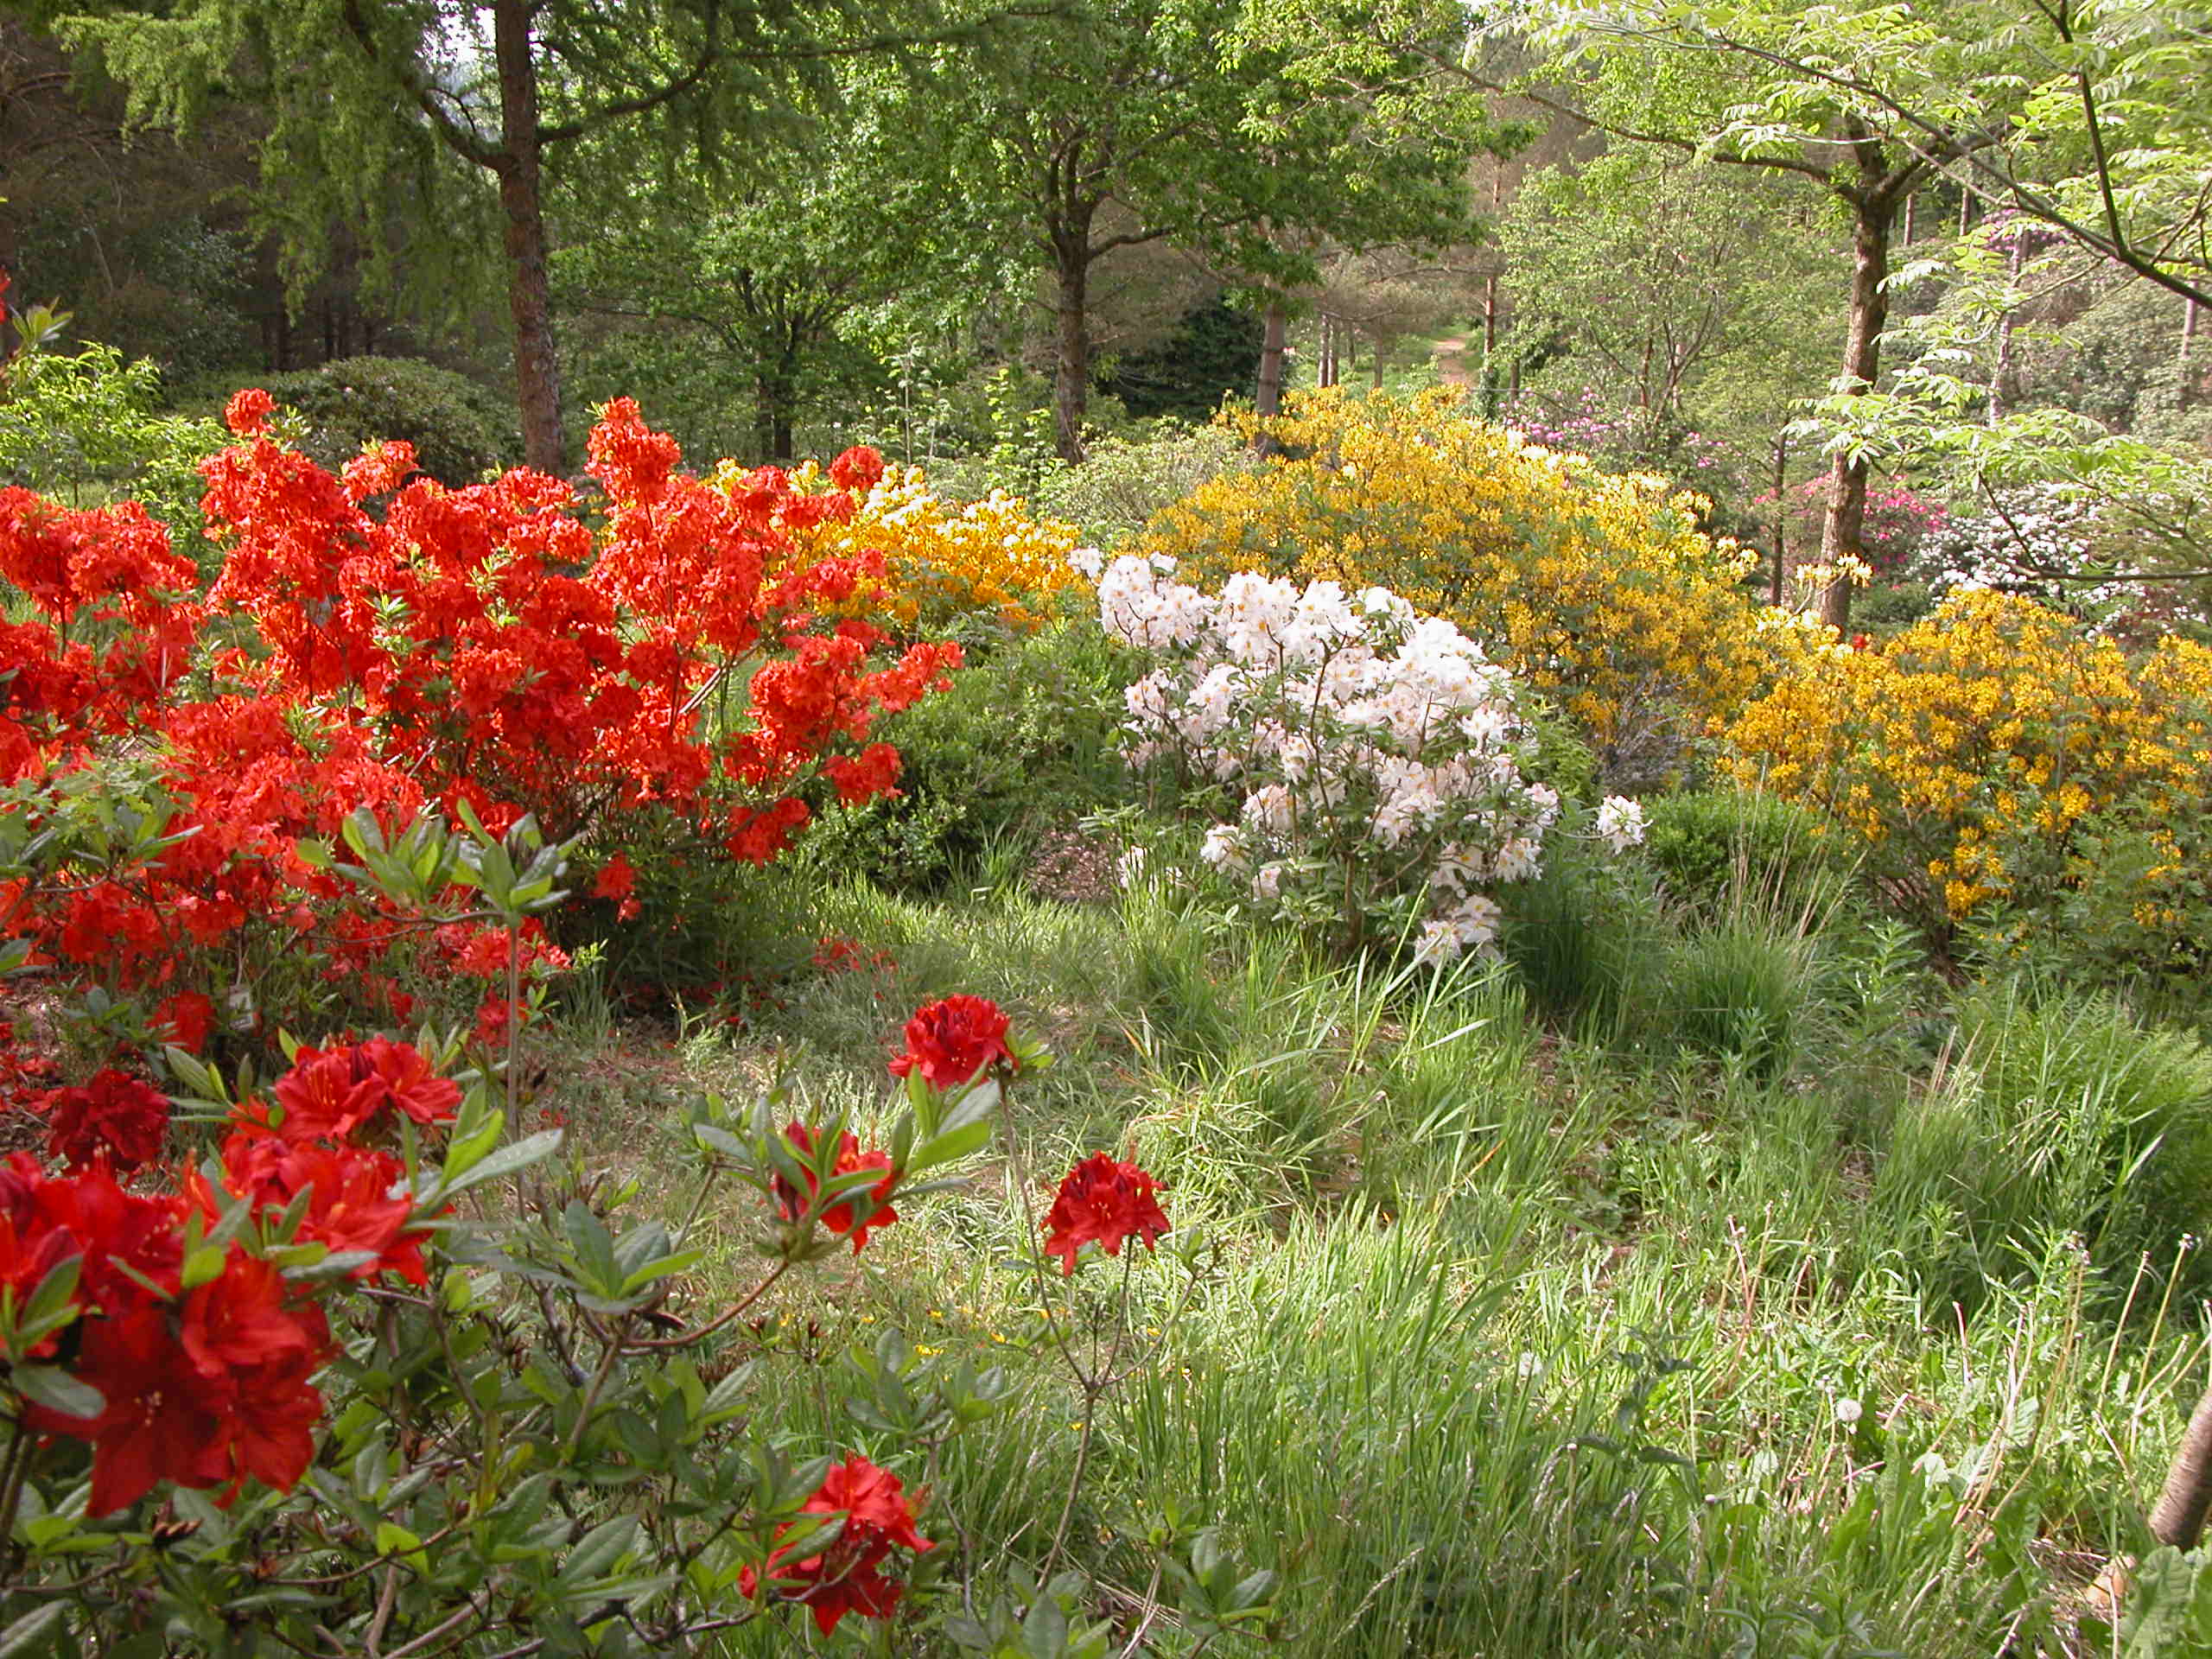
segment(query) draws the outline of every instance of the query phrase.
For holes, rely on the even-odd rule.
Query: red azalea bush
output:
[[[859,1253],[942,1168],[988,1144],[1003,1084],[1049,1062],[989,1001],[959,997],[917,1011],[901,1118],[878,1149],[840,1121],[789,1121],[772,1094],[742,1122],[709,1096],[686,1114],[702,1187],[734,1175],[766,1201],[767,1271],[711,1316],[686,1303],[677,1287],[698,1253],[658,1220],[624,1224],[578,1167],[543,1184],[527,1172],[559,1142],[557,1130],[515,1140],[490,1071],[456,1079],[457,1039],[430,1051],[384,1035],[296,1048],[280,1076],[233,1101],[219,1072],[179,1052],[169,1058],[193,1092],[175,1116],[222,1136],[212,1160],[162,1161],[155,1128],[171,1116],[148,1085],[118,1071],[48,1105],[57,1149],[82,1166],[57,1174],[22,1153],[0,1164],[0,1532],[19,1540],[0,1615],[34,1617],[66,1644],[137,1640],[238,1651],[235,1638],[312,1647],[321,1630],[373,1648],[376,1631],[445,1631],[454,1649],[582,1651],[577,1633],[619,1600],[640,1651],[690,1650],[702,1635],[800,1608],[825,1637],[844,1619],[898,1617],[944,1546],[921,1532],[924,1498],[877,1459],[928,1453],[1009,1401],[1005,1372],[921,1355],[887,1336],[852,1403],[872,1447],[794,1465],[784,1457],[739,1319],[788,1271],[849,1244]],[[1044,1255],[1156,1239],[1166,1228],[1149,1174],[1099,1154],[1070,1172],[1030,1265],[1045,1289]],[[1126,1277],[1113,1316],[1084,1320],[1103,1352],[1088,1360],[1055,1337],[1084,1397],[1084,1433],[1141,1344]],[[518,937],[523,889],[489,882],[484,896]],[[1061,1554],[1084,1459],[1079,1457],[1046,1574]],[[513,1198],[479,1206],[467,1191],[524,1178]],[[411,861],[364,855],[367,874],[382,880]],[[692,1353],[718,1332],[732,1347],[702,1363]],[[958,1076],[944,1090],[929,1080],[937,1060]]]
[[[24,1427],[90,1446],[92,1516],[127,1510],[164,1480],[184,1489],[216,1489],[226,1506],[250,1477],[277,1492],[290,1491],[310,1463],[325,1399],[312,1380],[336,1352],[316,1284],[288,1277],[278,1260],[306,1249],[344,1262],[350,1278],[366,1282],[388,1271],[417,1286],[426,1281],[420,1229],[399,1160],[353,1137],[391,1103],[427,1128],[449,1122],[461,1094],[416,1049],[381,1039],[367,1048],[314,1052],[275,1085],[277,1101],[333,1098],[316,1081],[335,1072],[378,1081],[357,1084],[340,1109],[296,1119],[247,1102],[233,1109],[217,1185],[188,1165],[166,1193],[124,1190],[114,1173],[153,1161],[168,1124],[168,1102],[143,1084],[108,1071],[79,1094],[124,1103],[128,1133],[79,1110],[65,1134],[60,1100],[50,1106],[57,1145],[79,1169],[56,1177],[18,1153],[0,1171],[0,1276],[22,1309],[56,1272],[64,1288],[33,1351],[68,1344],[67,1375],[87,1396],[79,1408],[65,1391],[29,1387]]]
[[[232,1102],[219,1073],[186,1059],[191,1114],[223,1132],[219,1156],[202,1165],[153,1161],[126,1187],[109,1143],[63,1174],[19,1152],[0,1164],[0,1533],[23,1513],[41,1518],[15,1581],[60,1585],[89,1551],[162,1564],[79,1579],[70,1593],[38,1604],[88,1642],[155,1630],[206,1646],[240,1614],[260,1636],[366,1628],[400,1608],[404,1628],[557,1637],[581,1612],[556,1587],[565,1573],[588,1601],[618,1567],[652,1580],[632,1609],[648,1650],[761,1616],[774,1601],[804,1608],[825,1635],[847,1615],[890,1618],[907,1590],[899,1562],[931,1550],[899,1477],[855,1452],[793,1468],[771,1454],[748,1476],[743,1369],[710,1390],[683,1352],[728,1324],[789,1266],[820,1255],[817,1230],[861,1249],[911,1172],[963,1154],[944,1098],[925,1090],[896,1137],[896,1160],[836,1123],[753,1135],[699,1124],[708,1170],[734,1169],[767,1197],[781,1222],[776,1270],[719,1318],[697,1322],[658,1312],[683,1259],[657,1221],[617,1232],[580,1198],[552,1207],[554,1227],[463,1220],[452,1201],[467,1187],[526,1167],[559,1141],[553,1132],[509,1143],[486,1077],[464,1086],[446,1073],[456,1053],[375,1037],[300,1049],[268,1089]],[[653,1480],[652,1506],[702,1518],[650,1539],[620,1509],[585,1539],[534,1522],[549,1502],[595,1508]],[[150,1090],[116,1073],[82,1092],[137,1109]],[[951,1399],[969,1421],[988,1414],[997,1396],[970,1372]],[[529,1475],[517,1492],[483,1484],[490,1458]],[[257,1605],[245,1586],[275,1577],[289,1593]],[[637,1439],[647,1419],[681,1432],[664,1445]],[[408,1590],[397,1602],[388,1565],[404,1564]],[[652,1578],[655,1549],[683,1570]],[[79,1479],[88,1482],[79,1513],[64,1501]],[[453,1539],[435,1564],[416,1545]]]
[[[0,920],[40,966],[184,1016],[172,1033],[194,1048],[214,1025],[263,1039],[288,1017],[409,1019],[420,988],[476,975],[480,1034],[496,1046],[506,1029],[490,1008],[508,969],[503,937],[475,951],[452,930],[425,943],[406,912],[300,857],[300,841],[333,842],[359,802],[394,834],[428,808],[476,813],[495,835],[529,813],[549,835],[622,842],[649,820],[735,860],[765,865],[805,828],[818,798],[858,803],[896,787],[898,754],[871,734],[874,721],[943,683],[959,649],[925,642],[899,648],[862,617],[833,617],[871,571],[868,558],[795,561],[787,531],[850,512],[865,469],[845,461],[846,486],[803,493],[771,467],[717,487],[678,469],[679,451],[625,399],[608,405],[588,444],[604,509],[588,516],[568,483],[524,470],[460,490],[416,477],[405,444],[381,445],[334,476],[279,440],[268,395],[247,391],[227,410],[238,442],[206,462],[205,517],[224,562],[208,594],[160,526],[133,505],[76,512],[16,489],[0,490],[0,596],[14,594],[26,619],[0,628]],[[637,873],[619,851],[594,885],[625,919],[638,913]],[[566,961],[541,934],[528,942],[533,979]]]
[[[0,1020],[0,1088],[39,1115],[52,1167],[22,1152],[0,1163],[0,1533],[11,1540],[0,1612],[12,1644],[363,1649],[588,1651],[617,1617],[632,1650],[674,1651],[790,1603],[827,1634],[846,1616],[893,1618],[935,1550],[898,1475],[857,1453],[793,1465],[764,1418],[739,1319],[790,1269],[871,1242],[939,1170],[988,1143],[1002,1087],[1047,1059],[987,1000],[956,995],[916,1011],[896,1061],[907,1111],[879,1149],[839,1122],[792,1122],[775,1095],[744,1122],[709,1099],[687,1116],[700,1190],[736,1178],[760,1195],[769,1268],[717,1313],[690,1306],[688,1227],[632,1220],[582,1166],[540,1171],[562,1132],[525,1135],[511,1046],[563,954],[543,928],[575,840],[602,843],[591,895],[626,920],[642,906],[632,853],[655,844],[756,865],[776,858],[828,797],[858,803],[896,786],[899,762],[874,723],[942,683],[957,648],[893,641],[847,609],[872,559],[796,559],[785,532],[846,513],[881,469],[869,451],[840,457],[830,492],[800,494],[773,468],[704,484],[626,401],[609,405],[589,444],[604,512],[586,515],[569,485],[524,471],[461,490],[414,479],[405,445],[384,445],[333,476],[283,443],[267,394],[244,392],[227,412],[239,442],[207,462],[205,514],[224,563],[210,592],[135,505],[83,512],[0,490],[0,969],[41,973],[67,1041],[29,1045]],[[891,1348],[864,1421],[878,1456],[918,1455],[1006,1402],[1005,1373]],[[1165,1232],[1150,1176],[1100,1156],[1075,1171],[1026,1255],[1044,1290],[1043,1257]],[[1074,1373],[1088,1407],[1128,1371],[1124,1328],[1104,1360]],[[396,1028],[428,1012],[418,1041],[353,1034],[302,1048],[283,1029]],[[265,1088],[226,1083],[281,1046],[287,1059]]]

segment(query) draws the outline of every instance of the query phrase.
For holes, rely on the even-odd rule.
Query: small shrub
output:
[[[1815,956],[1809,938],[1783,919],[1745,906],[1680,941],[1667,955],[1662,1006],[1656,1015],[1675,1039],[1696,1051],[1742,1061],[1758,1076],[1771,1076],[1787,1065],[1800,1046],[1806,1017],[1816,995]]]
[[[1146,529],[1160,513],[1206,484],[1226,474],[1250,470],[1256,465],[1249,446],[1226,428],[1217,425],[1185,428],[1164,423],[1159,435],[1145,438],[1105,437],[1091,446],[1084,466],[1062,469],[1040,480],[1035,497],[1038,506],[1080,526],[1087,541],[1110,552]]]
[[[150,360],[127,362],[111,347],[93,343],[70,355],[37,349],[21,352],[0,371],[0,486],[21,486],[80,509],[135,498],[153,518],[170,527],[175,543],[197,544],[200,530],[199,462],[224,447],[229,436],[214,423],[155,415],[162,387],[160,372]]]
[[[1500,890],[1502,952],[1533,1011],[1557,1022],[1579,1026],[1600,1039],[1621,1033],[1635,1007],[1647,1001],[1643,990],[1672,934],[1653,896],[1621,870],[1603,868],[1591,859],[1570,854],[1549,857],[1536,878]]]
[[[327,469],[335,472],[372,441],[398,440],[412,444],[420,470],[452,486],[466,486],[521,461],[521,445],[513,410],[505,398],[467,378],[423,360],[405,358],[365,357],[334,360],[317,368],[266,376],[259,382],[280,402],[298,411],[310,425],[302,450]]]
[[[2152,881],[2137,891],[2144,930],[2186,943],[2179,930],[2196,906],[2166,902],[2159,883],[2182,890],[2204,849],[2201,829],[2212,805],[2212,650],[2171,637],[2134,661],[2114,642],[2026,599],[1975,590],[1955,596],[1928,620],[1875,647],[1832,650],[1742,712],[1730,735],[1738,775],[1826,815],[1863,842],[1867,866],[1897,909],[1937,935],[2003,901],[2046,899],[2096,883],[2087,833],[2098,813],[2128,811],[2162,852]]]
[[[1656,798],[1646,804],[1646,853],[1669,895],[1708,917],[1729,909],[1731,894],[1757,893],[1784,899],[1800,895],[1832,862],[1819,818],[1801,806],[1760,791],[1723,788],[1683,791]]]
[[[1115,747],[1120,713],[1121,653],[1089,624],[1068,624],[973,655],[948,690],[890,719],[882,730],[902,756],[898,795],[824,816],[811,835],[809,868],[863,875],[889,887],[920,891],[938,888],[1004,838],[1026,844],[1046,830],[1119,802],[1127,789]]]

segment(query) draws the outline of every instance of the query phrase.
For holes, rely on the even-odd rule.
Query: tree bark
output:
[[[2160,1542],[2186,1550],[2196,1544],[2212,1503],[2212,1387],[2209,1387],[2196,1406],[2177,1449],[2161,1493],[2148,1519],[2149,1532]]]
[[[1270,293],[1263,314],[1263,336],[1257,369],[1255,413],[1262,421],[1274,418],[1281,414],[1287,328],[1287,308],[1281,296]],[[1254,453],[1262,458],[1279,452],[1279,447],[1272,436],[1262,431],[1255,435]]]
[[[1058,275],[1058,337],[1055,378],[1055,435],[1057,453],[1063,461],[1076,464],[1084,461],[1084,430],[1087,412],[1089,351],[1087,310],[1087,276],[1091,257],[1088,221],[1064,226],[1054,233],[1053,244]]]
[[[1786,433],[1777,434],[1774,441],[1773,492],[1775,512],[1772,541],[1773,557],[1770,585],[1770,603],[1779,609],[1783,601],[1787,575],[1787,468],[1788,437]]]
[[[1994,358],[1988,390],[1986,416],[1987,423],[1993,428],[2003,418],[2005,401],[2011,380],[2013,356],[2013,312],[2008,308],[1998,323]],[[2023,267],[2024,246],[2017,228],[2008,261],[2008,285],[2017,289]]]
[[[557,476],[565,471],[559,375],[550,305],[549,252],[543,214],[540,133],[537,73],[531,42],[530,0],[493,0],[494,42],[503,135],[502,150],[493,162],[505,221],[504,245],[509,265],[509,300],[514,334],[515,368],[525,460],[533,469]]]
[[[2190,407],[2194,400],[2194,370],[2191,359],[2198,321],[2198,307],[2194,300],[2184,297],[2183,301],[2183,320],[2177,356],[2177,405],[2183,410]]]
[[[1878,374],[1880,338],[1886,323],[1888,300],[1884,285],[1889,274],[1890,241],[1897,210],[1897,178],[1862,164],[1862,183],[1846,195],[1853,210],[1853,271],[1842,377],[1856,392],[1872,388]],[[1840,450],[1831,461],[1828,501],[1823,516],[1821,562],[1833,569],[1845,557],[1864,560],[1863,525],[1868,473],[1864,461],[1853,462]],[[1853,582],[1839,570],[1820,596],[1821,620],[1840,630],[1848,625]]]
[[[788,467],[795,459],[795,422],[798,378],[797,347],[794,344],[779,352],[773,362],[765,364],[755,375],[754,439],[756,452],[765,460]]]

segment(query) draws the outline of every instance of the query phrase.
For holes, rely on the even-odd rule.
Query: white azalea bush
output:
[[[1160,556],[1118,557],[1099,576],[1101,620],[1109,634],[1147,655],[1150,670],[1128,688],[1127,761],[1171,783],[1182,804],[1213,817],[1198,855],[1248,910],[1330,927],[1346,948],[1409,933],[1418,960],[1437,963],[1495,945],[1501,912],[1488,890],[1540,873],[1546,839],[1562,822],[1558,792],[1528,775],[1534,751],[1518,683],[1448,621],[1419,616],[1402,596],[1376,587],[1351,596],[1337,583],[1234,575],[1212,595],[1174,579],[1175,561]],[[1642,838],[1641,809],[1617,798],[1604,804],[1591,834],[1621,849]]]

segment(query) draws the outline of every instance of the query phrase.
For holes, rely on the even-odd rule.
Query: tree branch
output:
[[[380,49],[359,0],[344,0],[341,10],[346,27],[365,57],[392,76],[410,96],[448,147],[464,159],[478,166],[495,169],[505,158],[505,150],[486,143],[473,127],[461,125],[440,105],[435,94],[438,91],[411,60],[404,64],[394,64]]]

